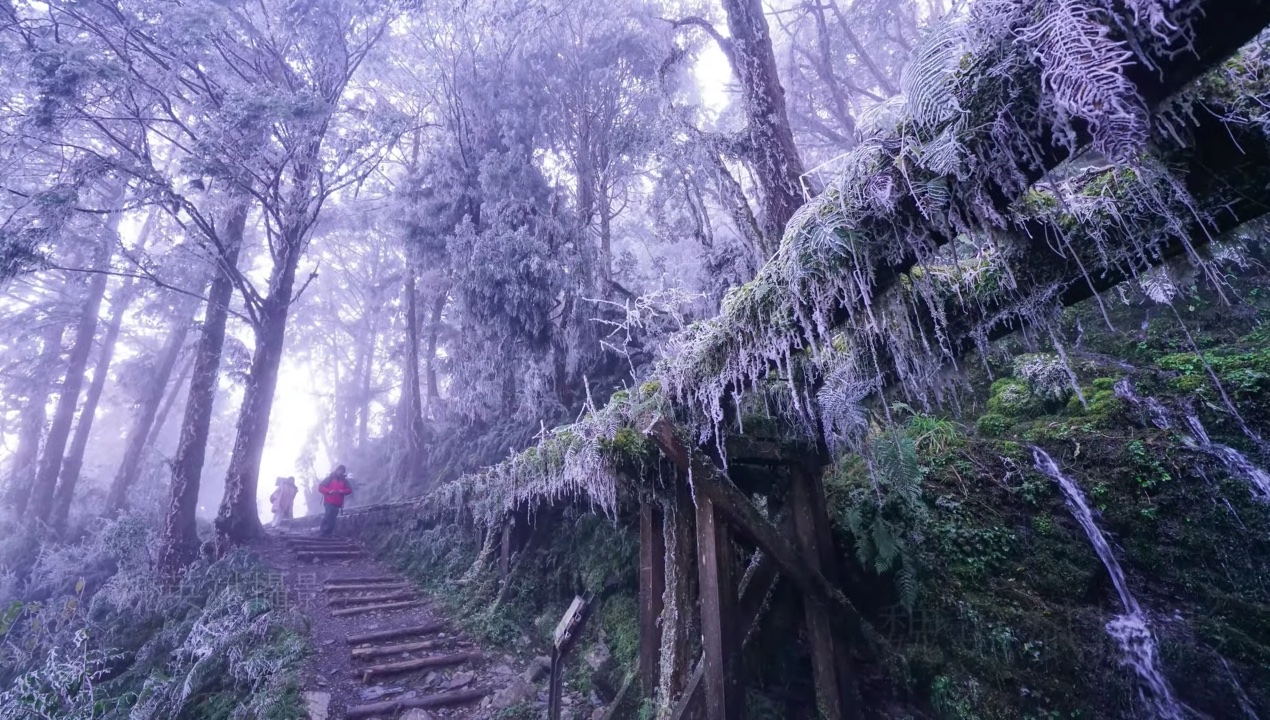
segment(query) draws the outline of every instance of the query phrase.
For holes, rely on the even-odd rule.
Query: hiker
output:
[[[283,520],[291,520],[293,516],[293,507],[295,496],[299,492],[294,477],[278,477],[276,483],[276,488],[270,497],[274,519],[274,527],[281,526]]]
[[[325,514],[321,524],[320,535],[324,537],[330,536],[335,529],[336,519],[340,512],[344,503],[345,496],[351,494],[352,490],[348,480],[346,469],[343,465],[339,465],[317,488],[323,497]]]

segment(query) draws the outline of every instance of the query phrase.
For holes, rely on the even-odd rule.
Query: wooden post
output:
[[[820,716],[828,720],[841,720],[859,715],[859,707],[849,666],[849,659],[842,637],[835,627],[826,605],[813,595],[803,595],[803,606]],[[813,572],[819,572],[831,582],[836,580],[836,567],[832,545],[832,537],[824,501],[823,489],[818,475],[813,469],[797,467],[791,469],[791,503],[793,511],[795,540],[801,554]]]
[[[655,422],[646,430],[646,435],[657,444],[663,455],[685,474],[691,472],[696,495],[710,500],[718,512],[722,513],[735,528],[773,558],[783,575],[796,585],[801,592],[815,596],[834,609],[852,632],[858,634],[861,624],[860,614],[844,594],[818,571],[809,567],[793,544],[768,520],[734,483],[709,463],[690,451],[675,435],[673,424],[663,417]]]
[[[734,558],[733,543],[728,525],[715,509],[711,500],[698,496],[696,508],[698,572],[700,588],[705,696],[708,720],[739,720],[743,717],[742,700],[740,692],[740,639],[737,624],[737,586],[734,580]]]
[[[657,717],[666,717],[676,700],[686,689],[691,671],[690,647],[699,635],[697,620],[697,590],[696,534],[693,527],[695,510],[686,483],[676,483],[676,495],[665,508],[663,520],[663,535],[665,547],[664,569],[665,573],[661,630],[657,703],[659,707]]]
[[[652,695],[657,689],[661,638],[658,623],[664,605],[665,577],[665,547],[662,512],[654,499],[642,498],[640,505],[640,586],[639,594],[640,611],[640,643],[639,672],[644,696]]]
[[[500,581],[506,581],[510,568],[512,529],[514,522],[514,515],[508,514],[504,519],[502,526],[501,544],[499,566],[499,575]]]
[[[757,551],[746,571],[741,583],[737,607],[742,649],[746,646],[758,626],[763,609],[778,577],[777,566],[770,555]],[[700,716],[704,701],[703,677],[704,673],[703,663],[698,661],[684,693],[670,716],[670,720],[687,720]],[[782,511],[779,520],[782,531],[792,530],[792,514]]]

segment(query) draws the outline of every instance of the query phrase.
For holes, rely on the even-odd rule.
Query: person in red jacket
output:
[[[324,499],[324,517],[321,524],[320,536],[330,536],[335,528],[336,520],[342,509],[345,497],[352,493],[344,465],[340,465],[317,487]]]

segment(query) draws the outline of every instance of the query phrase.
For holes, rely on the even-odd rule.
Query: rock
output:
[[[514,672],[510,666],[506,664],[502,664],[492,668],[491,673],[502,676],[510,676],[514,674]]]
[[[404,689],[400,687],[384,686],[373,686],[362,690],[359,694],[362,700],[369,701],[373,701],[388,695],[401,692]]]
[[[475,674],[471,672],[463,672],[454,675],[444,687],[448,690],[454,690],[465,686],[471,683],[475,679]]]
[[[591,720],[603,720],[605,717],[608,711],[606,707],[597,707],[592,713]]]
[[[589,648],[584,657],[585,662],[593,671],[600,672],[605,670],[606,666],[612,662],[612,653],[604,643],[597,643]]]
[[[622,679],[622,674],[606,644],[599,642],[589,648],[583,658],[592,671],[592,682],[594,690],[602,705],[613,701],[621,685]]]
[[[537,687],[521,678],[513,681],[506,687],[495,693],[492,700],[492,707],[499,710],[509,707],[518,703],[531,700],[537,696]]]
[[[302,693],[302,697],[305,704],[308,720],[328,720],[329,711],[329,707],[331,696],[330,692],[320,691],[306,691]]]
[[[545,656],[539,656],[534,658],[529,666],[524,672],[522,677],[526,682],[535,683],[548,676],[550,672],[551,662],[550,658]]]
[[[400,716],[400,720],[434,720],[434,716],[426,710],[418,708],[414,708],[409,710]]]

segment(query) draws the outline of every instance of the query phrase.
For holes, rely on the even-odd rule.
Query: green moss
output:
[[[1035,414],[1039,409],[1039,404],[1028,386],[1024,381],[1013,378],[1002,378],[993,383],[990,389],[990,395],[987,405],[989,412],[1008,417],[1026,417]]]
[[[989,413],[980,417],[976,423],[976,428],[981,435],[992,438],[1000,437],[1006,434],[1009,430],[1011,426],[1011,421],[1007,418],[999,414],[993,413]]]
[[[621,427],[614,434],[612,439],[600,439],[598,443],[600,452],[608,457],[613,464],[618,467],[638,467],[647,456],[651,449],[645,436],[631,427]]]
[[[1157,367],[1180,374],[1173,381],[1173,386],[1183,393],[1200,392],[1206,395],[1217,395],[1211,386],[1210,367],[1228,394],[1238,397],[1251,397],[1270,390],[1270,346],[1263,346],[1250,351],[1206,351],[1201,356],[1192,352],[1167,355],[1158,359]]]
[[[639,651],[639,629],[638,606],[636,599],[632,596],[618,596],[604,603],[599,614],[599,622],[605,641],[619,666],[629,668],[634,666],[637,660]]]

